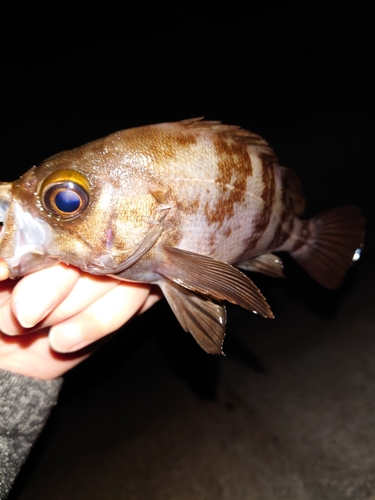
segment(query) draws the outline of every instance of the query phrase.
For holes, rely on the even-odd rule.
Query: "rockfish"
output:
[[[13,279],[63,261],[91,274],[112,276],[120,280],[158,284],[184,330],[189,331],[204,350],[211,353],[221,353],[226,321],[225,299],[270,319],[273,315],[264,297],[250,279],[237,268],[278,277],[283,275],[282,261],[272,252],[288,252],[314,279],[327,288],[336,288],[361,249],[364,222],[359,209],[353,206],[339,207],[307,220],[301,219],[305,204],[296,174],[281,166],[268,143],[259,136],[239,127],[198,119],[192,119],[174,123],[167,123],[124,130],[72,150],[57,154],[27,172],[17,181],[0,184],[0,256],[5,260]]]

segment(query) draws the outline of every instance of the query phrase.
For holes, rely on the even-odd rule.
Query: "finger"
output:
[[[52,326],[76,315],[88,307],[110,291],[121,284],[119,280],[112,278],[94,276],[83,272],[82,274],[69,294],[41,323],[38,327]]]
[[[5,261],[2,259],[0,259],[0,281],[3,281],[9,278],[10,276],[10,274],[7,266]]]
[[[60,264],[53,267],[47,268],[26,276],[15,286],[12,296],[12,310],[21,326],[25,328],[30,328],[34,326],[43,319],[66,298],[80,277],[80,271],[76,268]]]
[[[8,279],[0,283],[0,331],[6,333],[12,334],[22,333],[24,329],[19,323],[12,310],[11,303],[11,296],[15,286],[16,286],[17,282],[13,280]]]
[[[49,344],[48,333],[48,329],[43,329],[26,336],[13,337],[9,337],[0,333],[0,368],[9,371],[30,377],[47,380],[55,378],[60,376],[90,355],[92,349],[87,348],[76,354],[61,354],[52,350]]]
[[[110,279],[97,278],[87,274],[83,274],[79,279],[71,292],[65,300],[51,313],[40,323],[34,328],[30,329],[24,328],[18,321],[12,310],[10,294],[8,291],[8,299],[5,301],[0,309],[0,331],[9,335],[21,335],[26,333],[30,334],[33,330],[37,330],[60,323],[76,315],[104,295],[117,286],[121,284],[118,280]],[[163,297],[161,290],[156,285],[136,314],[141,314],[151,307]],[[123,283],[122,286],[127,285]]]
[[[8,300],[16,284],[15,280],[8,279],[9,277],[9,273],[8,269],[4,260],[0,258],[0,308],[4,303],[4,302]]]
[[[100,297],[118,285],[121,281],[111,278],[93,276],[86,273],[82,273],[66,298],[49,314],[42,321],[36,325],[37,330],[63,321],[83,310]],[[4,297],[1,303],[1,290],[0,293],[0,304],[2,304],[0,311],[0,330],[9,335],[17,335],[25,333],[30,333],[30,328],[26,328],[20,324],[12,309],[9,290],[7,290],[7,294],[4,290]]]
[[[40,328],[60,323],[76,315],[88,307],[117,286],[135,286],[137,290],[141,285],[128,282],[124,282],[114,278],[96,276],[83,273],[70,293],[63,302],[44,319],[37,327]],[[142,314],[164,296],[158,286],[152,286],[151,291],[146,300],[136,314]]]
[[[51,346],[55,351],[63,353],[74,352],[103,337],[116,330],[133,316],[142,306],[145,302],[150,292],[150,286],[141,284],[120,282],[120,284],[101,297],[95,302],[81,312],[67,320],[51,327],[49,336]]]
[[[0,331],[8,335],[17,335],[25,333],[27,331],[19,322],[12,309],[12,300],[10,294],[7,299],[2,304],[0,310]]]

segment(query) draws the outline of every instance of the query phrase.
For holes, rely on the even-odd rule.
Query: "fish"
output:
[[[278,252],[288,252],[309,275],[324,287],[334,289],[340,285],[347,271],[360,254],[363,244],[364,222],[360,209],[353,205],[331,209],[310,219],[302,219],[305,203],[297,174],[280,165],[272,149],[262,137],[238,126],[198,118],[126,129],[74,149],[56,154],[29,170],[17,181],[0,183],[0,254],[14,279],[61,262],[95,275],[113,277],[120,280],[158,285],[183,329],[191,334],[206,353],[222,354],[227,319],[225,301],[236,304],[266,318],[274,317],[269,305],[259,289],[243,271],[256,272],[273,277],[284,277],[283,264]]]

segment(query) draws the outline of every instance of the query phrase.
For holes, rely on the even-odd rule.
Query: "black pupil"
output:
[[[55,201],[56,207],[61,211],[67,213],[73,213],[79,208],[81,203],[81,199],[78,193],[73,190],[68,189],[60,191],[56,194]]]

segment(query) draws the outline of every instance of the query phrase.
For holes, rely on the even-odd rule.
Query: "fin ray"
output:
[[[354,206],[343,206],[327,211],[312,218],[309,225],[312,229],[312,235],[302,247],[294,252],[291,252],[292,257],[303,267],[308,274],[323,286],[329,289],[337,288],[341,283],[346,272],[353,263],[353,257],[356,251],[363,246],[364,225],[364,221],[360,210]]]
[[[241,269],[252,272],[257,272],[273,277],[280,278],[284,278],[283,267],[283,263],[279,257],[271,253],[268,254],[263,254],[243,262],[237,264],[236,262],[235,266]]]
[[[183,250],[165,245],[162,246],[165,253],[165,261],[158,270],[160,274],[168,278],[178,284],[190,290],[217,300],[225,300],[241,306],[265,317],[272,318],[274,317],[266,300],[259,290],[249,278],[234,267],[229,264],[214,259],[210,257]]]
[[[230,125],[224,124],[220,121],[214,121],[204,120],[202,116],[198,118],[185,120],[178,122],[177,123],[189,129],[202,130],[207,130],[211,131],[215,134],[226,136],[234,140],[240,141],[250,146],[253,146],[258,154],[266,156],[270,163],[277,163],[277,159],[273,150],[267,142],[260,136],[254,133],[244,129],[236,125]]]
[[[226,311],[224,305],[215,303],[208,298],[200,296],[189,290],[178,285],[172,281],[165,279],[159,285],[172,310],[183,328],[186,332],[190,332],[198,344],[207,352],[213,354],[223,354],[222,349],[225,334],[226,318]]]

